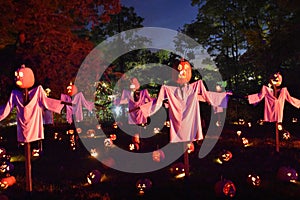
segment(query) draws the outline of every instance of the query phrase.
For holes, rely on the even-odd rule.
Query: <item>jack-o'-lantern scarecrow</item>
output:
[[[125,89],[123,89],[121,97],[115,100],[114,103],[115,105],[128,104],[129,113],[128,116],[128,124],[143,126],[149,123],[148,119],[139,108],[140,108],[140,106],[148,103],[154,101],[154,98],[151,97],[147,89],[140,89],[140,84],[137,78],[133,76],[130,80],[129,90]]]
[[[73,122],[73,117],[74,115],[74,120],[76,120],[76,122],[79,122],[83,120],[83,107],[84,107],[89,111],[91,112],[94,108],[95,107],[94,102],[88,101],[84,96],[82,92],[78,92],[78,89],[76,85],[71,82],[70,83],[66,88],[67,90],[67,94],[61,94],[61,100],[68,103],[66,106],[66,119],[69,124],[72,124]]]
[[[7,117],[14,107],[17,107],[17,138],[18,142],[22,142],[26,143],[42,139],[44,139],[43,124],[43,120],[42,113],[45,108],[54,112],[60,113],[64,105],[58,100],[47,97],[46,93],[42,86],[38,86],[30,90],[29,90],[34,84],[35,80],[33,71],[29,68],[22,65],[15,73],[15,81],[17,86],[23,90],[12,90],[9,100],[6,105],[0,106],[0,121]]]
[[[270,76],[268,86],[264,85],[259,93],[253,94],[247,96],[250,105],[251,104],[256,104],[265,99],[264,108],[264,121],[267,122],[275,122],[276,124],[276,151],[279,152],[279,137],[278,128],[280,128],[283,120],[283,117],[285,101],[289,102],[292,105],[297,108],[299,108],[300,106],[300,100],[295,98],[290,95],[287,88],[286,87],[282,87],[282,83],[283,79],[281,74],[278,71]]]
[[[176,143],[180,142],[189,143],[195,141],[203,140],[203,136],[199,100],[198,96],[201,95],[203,101],[207,102],[212,105],[219,106],[227,94],[226,93],[222,93],[215,95],[217,93],[210,93],[206,88],[202,80],[198,80],[194,82],[190,83],[192,75],[192,70],[191,65],[186,59],[181,59],[180,61],[174,62],[172,74],[172,78],[178,84],[175,86],[162,85],[160,89],[156,103],[152,105],[151,109],[141,106],[141,110],[145,112],[148,116],[152,115],[158,111],[166,100],[168,100],[168,109],[170,124],[170,143]],[[188,156],[185,152],[184,156],[186,169],[185,170],[186,175],[189,175],[188,168]],[[187,147],[185,144],[183,150],[187,152]],[[149,114],[149,109],[151,111]]]
[[[31,168],[30,159],[31,155],[30,146],[30,142],[36,141],[44,139],[43,116],[43,110],[46,109],[58,113],[60,113],[63,107],[64,106],[60,100],[52,99],[47,97],[46,93],[41,85],[29,90],[34,84],[35,80],[33,71],[29,68],[24,65],[15,71],[15,82],[18,87],[22,89],[22,91],[18,90],[13,90],[7,103],[7,104],[0,107],[0,121],[7,117],[15,106],[17,109],[17,140],[21,143],[25,143],[25,154],[26,176],[26,190],[30,192],[32,191],[31,174]]]

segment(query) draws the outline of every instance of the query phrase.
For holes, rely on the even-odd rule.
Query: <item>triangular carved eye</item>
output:
[[[179,64],[177,69],[181,71],[183,68],[184,67],[180,64]]]
[[[189,65],[187,64],[185,64],[184,67],[185,70],[189,68]]]

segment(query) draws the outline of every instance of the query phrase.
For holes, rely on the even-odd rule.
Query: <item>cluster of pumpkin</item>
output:
[[[6,189],[11,186],[15,184],[16,183],[16,179],[15,177],[11,175],[12,170],[13,172],[14,166],[10,160],[11,160],[11,156],[8,154],[7,153],[6,149],[1,147],[0,150],[0,164],[1,162],[0,169],[1,178],[0,181],[0,188],[2,189]]]

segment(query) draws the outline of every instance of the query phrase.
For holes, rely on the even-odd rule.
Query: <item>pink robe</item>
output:
[[[143,124],[147,123],[147,118],[141,110],[135,108],[139,108],[140,106],[149,102],[151,102],[155,99],[151,97],[148,91],[148,90],[145,89],[140,91],[140,95],[138,100],[136,101],[134,101],[134,97],[131,95],[131,91],[127,90],[123,90],[121,98],[116,100],[114,104],[116,105],[123,104],[128,104],[129,113],[128,116],[128,123],[131,124]]]
[[[61,100],[67,102],[74,104],[72,105],[74,106],[66,105],[66,116],[67,122],[71,124],[73,121],[72,115],[73,116],[74,114],[74,120],[75,118],[76,122],[79,122],[83,120],[83,114],[82,109],[84,106],[87,110],[92,111],[95,106],[94,103],[86,100],[82,92],[80,92],[72,96],[74,97],[72,99],[69,95],[63,94],[61,94]]]
[[[162,105],[164,99],[168,99],[169,105],[170,131],[170,143],[183,142],[188,142],[203,139],[203,135],[201,121],[200,111],[199,98],[204,101],[216,106],[224,106],[224,98],[228,94],[224,93],[211,92],[207,91],[202,81],[200,80],[193,83],[183,86],[181,91],[180,87],[162,85],[156,104],[149,109],[149,105],[142,106],[141,109],[146,115],[151,115],[158,111]]]
[[[17,138],[18,142],[32,142],[37,140],[44,139],[43,114],[44,108],[57,113],[60,113],[64,105],[62,104],[60,100],[52,99],[47,97],[45,92],[42,87],[43,86],[39,86],[27,92],[30,100],[26,106],[23,105],[23,95],[21,91],[17,90],[13,90],[7,103],[7,104],[0,107],[0,121],[7,117],[15,106],[17,110]]]
[[[273,89],[266,86],[263,86],[261,92],[256,94],[248,95],[248,100],[250,104],[254,104],[259,103],[264,97],[265,99],[264,114],[264,121],[269,122],[282,122],[283,118],[283,114],[285,101],[289,102],[289,103],[295,107],[299,108],[300,106],[300,100],[297,99],[293,97],[291,97],[286,87],[281,88],[281,90],[278,98],[275,97],[273,93]]]

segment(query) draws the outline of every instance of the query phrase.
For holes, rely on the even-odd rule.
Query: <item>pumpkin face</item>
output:
[[[188,153],[190,153],[194,152],[195,148],[194,144],[192,142],[188,144],[187,145],[187,149]]]
[[[184,163],[180,162],[176,163],[175,163],[171,166],[170,170],[171,174],[173,174],[175,178],[181,178],[185,176],[185,168]]]
[[[90,184],[96,184],[100,182],[101,178],[101,172],[98,170],[92,170],[87,176],[87,182]]]
[[[5,177],[0,180],[0,187],[5,189],[10,186],[14,185],[16,182],[16,178],[13,176],[8,176],[10,177]]]
[[[283,166],[279,168],[277,174],[277,179],[284,182],[294,182],[298,180],[298,174],[296,170],[290,167]]]
[[[270,77],[270,82],[273,86],[278,87],[280,87],[282,83],[282,75],[278,72],[274,74]]]
[[[172,73],[173,73],[173,80],[177,82],[176,83],[180,84],[184,84],[188,83],[191,79],[192,75],[192,71],[190,63],[187,61],[181,60],[177,66],[175,63],[174,69]]]
[[[233,156],[231,152],[228,150],[222,150],[220,154],[220,157],[219,157],[221,161],[225,162],[229,162],[227,161],[231,160],[232,156]]]
[[[2,163],[0,167],[0,172],[3,173],[9,173],[14,170],[14,166],[11,162],[7,161],[6,161],[2,162]]]
[[[153,150],[152,157],[153,161],[156,162],[162,162],[160,161],[164,160],[165,156],[164,152],[161,150],[155,150],[154,152]]]
[[[144,191],[147,191],[151,189],[152,187],[152,181],[150,179],[146,178],[143,178],[139,179],[136,183],[136,187],[137,189],[139,194],[142,195],[146,192]]]
[[[235,196],[236,192],[236,188],[234,183],[230,180],[227,180],[226,179],[218,181],[215,185],[215,193],[217,197],[228,197],[233,198]]]
[[[260,186],[261,182],[261,180],[259,176],[255,174],[249,174],[247,177],[247,183],[251,185],[256,187]]]
[[[21,88],[24,89],[32,87],[34,84],[35,80],[33,72],[30,68],[25,67],[25,65],[22,65],[21,68],[17,69],[17,71],[15,71],[15,77],[16,85]]]
[[[70,83],[67,87],[67,92],[69,96],[73,96],[73,95],[77,94],[78,90],[76,86],[71,82]]]
[[[140,84],[137,78],[131,78],[130,81],[130,90],[135,91],[139,90],[140,86]]]

